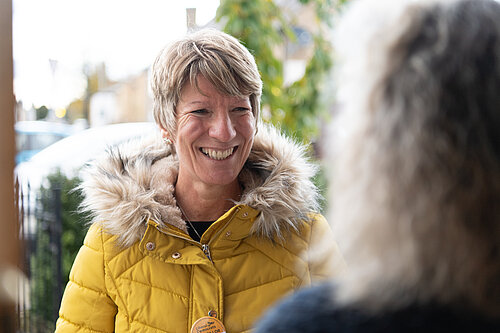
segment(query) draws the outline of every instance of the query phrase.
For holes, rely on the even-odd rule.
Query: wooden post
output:
[[[0,280],[0,332],[15,332],[16,328],[15,301],[12,297],[12,290],[15,286],[15,273],[13,279],[11,272],[17,272],[19,246],[17,230],[17,216],[14,202],[14,167],[15,149],[14,116],[13,71],[12,44],[12,0],[0,0],[0,185],[0,209],[1,213],[0,228]]]

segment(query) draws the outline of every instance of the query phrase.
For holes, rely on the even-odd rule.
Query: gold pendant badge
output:
[[[224,327],[223,323],[216,318],[214,317],[206,316],[199,319],[192,325],[191,329],[191,333],[226,333],[225,327]]]

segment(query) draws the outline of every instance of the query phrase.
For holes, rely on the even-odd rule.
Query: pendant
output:
[[[206,316],[199,319],[192,325],[191,329],[191,333],[226,333],[225,327],[224,326],[222,322],[216,318],[214,317]]]

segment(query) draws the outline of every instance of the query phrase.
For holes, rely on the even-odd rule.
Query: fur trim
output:
[[[186,231],[186,224],[176,204],[174,193],[174,186],[178,171],[178,162],[168,146],[163,145],[159,133],[154,136],[128,142],[115,146],[109,147],[104,157],[97,160],[86,169],[80,188],[84,194],[85,198],[82,204],[82,209],[91,213],[95,222],[100,224],[107,232],[117,236],[122,245],[129,246],[140,239],[145,231],[147,219],[152,219],[161,225],[169,224]],[[268,125],[260,124],[259,132],[255,138],[253,147],[248,159],[240,175],[240,180],[244,188],[241,200],[235,204],[245,204],[261,212],[252,229],[252,233],[265,238],[283,238],[288,231],[298,229],[310,212],[318,210],[319,193],[311,180],[318,168],[306,158],[305,147],[293,142]]]

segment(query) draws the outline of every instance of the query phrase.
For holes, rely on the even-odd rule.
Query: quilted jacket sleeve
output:
[[[59,313],[59,318],[56,324],[56,333],[71,332],[114,332],[114,321],[117,310],[116,306],[107,294],[105,282],[105,268],[102,237],[102,231],[95,224],[89,229],[84,242],[76,258],[70,273],[69,281],[67,285],[63,296]]]
[[[312,283],[317,282],[329,277],[334,277],[340,273],[345,267],[345,263],[332,231],[326,219],[320,214],[315,214],[313,220],[311,234],[309,254],[309,266]]]

